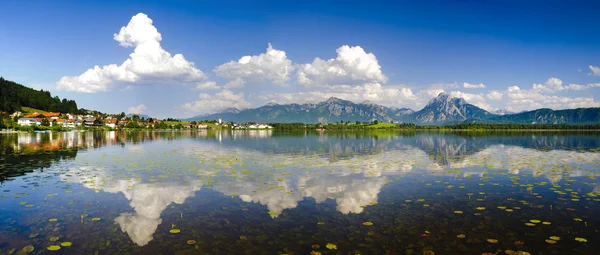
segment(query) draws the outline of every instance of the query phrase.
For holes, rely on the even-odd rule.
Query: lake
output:
[[[202,131],[128,132],[85,132],[0,134],[0,254],[147,254],[488,254],[596,254],[600,246],[600,179],[600,132],[410,132],[390,131],[318,132],[311,131],[287,133],[263,130],[239,131]]]

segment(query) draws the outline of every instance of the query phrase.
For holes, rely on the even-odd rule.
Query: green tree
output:
[[[48,119],[45,118],[41,120],[41,126],[46,126],[46,127],[50,125],[50,121],[49,123]]]

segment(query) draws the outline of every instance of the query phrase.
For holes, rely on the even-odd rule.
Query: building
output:
[[[35,112],[36,113],[27,114],[23,117],[26,118],[44,118],[46,117],[42,114]]]
[[[198,124],[197,127],[199,129],[208,129],[208,125],[204,124]]]
[[[26,126],[35,125],[37,124],[37,122],[35,118],[21,118],[19,119],[18,120],[18,124],[22,126]]]
[[[50,120],[50,121],[58,119],[58,118],[63,115],[59,112],[49,112],[41,114],[46,118]]]
[[[116,119],[110,118],[112,119],[106,119],[104,122],[105,125],[109,127],[114,129],[115,128],[117,127],[117,119]]]
[[[102,122],[99,119],[95,118],[91,117],[93,118],[88,118],[84,119],[83,124],[83,125],[88,126],[102,126]]]

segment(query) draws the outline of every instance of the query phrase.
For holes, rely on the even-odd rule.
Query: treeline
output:
[[[73,100],[61,99],[57,96],[53,97],[49,91],[39,90],[39,91],[5,79],[0,76],[0,110],[10,113],[21,110],[21,107],[29,107],[45,111],[68,113],[79,113],[79,110],[75,101]]]
[[[374,129],[414,130],[600,130],[600,123],[596,124],[494,124],[474,123],[437,126],[429,125],[417,125],[413,123],[391,124],[383,126],[379,125],[376,123],[345,123],[323,124],[286,123],[270,123],[270,125],[274,127],[275,130],[292,130],[315,129],[338,130],[351,130]]]

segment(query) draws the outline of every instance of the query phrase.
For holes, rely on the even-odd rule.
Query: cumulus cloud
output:
[[[504,94],[502,92],[496,91],[495,90],[490,92],[486,95],[486,97],[491,100],[501,100]]]
[[[181,106],[183,109],[193,113],[213,113],[217,111],[232,107],[239,108],[245,108],[251,105],[246,101],[243,93],[235,93],[227,89],[223,89],[223,90],[219,92],[212,95],[204,93],[199,94],[199,100],[191,103],[187,103]]]
[[[382,72],[376,56],[372,53],[366,53],[361,46],[356,46],[352,47],[345,45],[337,49],[337,57],[326,61],[316,57],[312,63],[299,65],[297,73],[297,83],[306,87],[326,85],[353,84],[364,82],[373,83],[386,82],[387,78]]]
[[[596,76],[600,76],[600,67],[598,67],[590,65],[589,67],[592,72],[592,74]]]
[[[139,104],[141,105],[129,107],[127,111],[132,114],[140,114],[148,108],[143,104]]]
[[[201,90],[216,90],[221,89],[221,87],[217,85],[217,83],[213,81],[205,81],[207,82],[202,82],[197,84],[196,89]]]
[[[280,103],[301,103],[318,102],[323,101],[331,97],[335,97],[356,102],[370,101],[371,102],[389,106],[402,107],[406,107],[414,105],[414,101],[418,99],[417,95],[413,94],[412,89],[404,87],[384,86],[378,83],[368,83],[366,84],[353,86],[349,85],[337,85],[325,87],[319,90],[308,91],[304,92],[286,93],[266,93],[259,96],[259,98],[268,101]]]
[[[493,108],[487,103],[487,99],[485,95],[481,94],[476,94],[466,93],[459,91],[453,91],[449,93],[451,97],[457,97],[462,98],[468,102],[469,103],[479,107],[490,112]]]
[[[600,83],[592,83],[584,85],[574,84],[570,84],[565,88],[572,90],[584,90],[597,87],[600,87]]]
[[[140,13],[131,18],[130,22],[112,37],[123,47],[133,47],[134,51],[129,56],[121,65],[111,64],[102,67],[95,66],[78,76],[64,76],[57,83],[57,89],[77,92],[92,93],[109,91],[120,85],[145,85],[168,84],[181,84],[196,83],[205,80],[205,74],[195,67],[193,62],[187,61],[182,54],[172,55],[161,47],[160,43],[162,37],[150,18],[146,14]]]
[[[545,89],[533,88],[530,90],[523,90],[516,86],[510,86],[507,91],[508,102],[507,109],[516,112],[526,110],[532,110],[542,108],[549,108],[557,110],[562,109],[590,107],[600,107],[600,103],[595,101],[593,97],[567,97],[550,95],[544,94]]]
[[[237,61],[232,61],[216,67],[214,71],[218,76],[228,80],[227,88],[238,88],[243,87],[246,82],[259,82],[268,81],[278,85],[284,85],[290,78],[290,74],[293,69],[292,61],[288,59],[285,51],[274,49],[270,43],[269,43],[265,53],[253,56],[243,56]]]
[[[561,84],[563,84],[562,80],[554,77],[548,79],[545,83],[546,84],[533,84],[532,88],[535,90],[542,92],[550,93],[554,93],[558,91],[561,91],[567,89]]]
[[[476,84],[472,84],[465,82],[463,84],[463,88],[474,89],[483,88],[487,87],[482,83]]]

